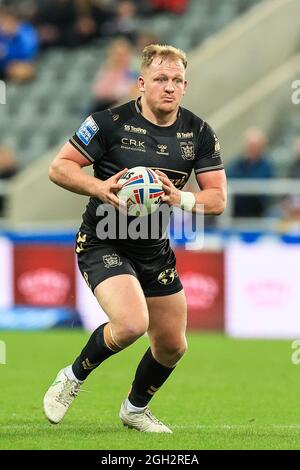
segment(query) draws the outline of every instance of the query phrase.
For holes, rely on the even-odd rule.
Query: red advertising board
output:
[[[224,330],[224,264],[222,252],[201,252],[182,250],[176,250],[177,266],[177,270],[183,285],[187,299],[188,311],[188,328],[192,329],[215,330]]]
[[[76,303],[75,290],[75,270],[74,253],[72,247],[68,246],[41,244],[19,244],[15,246],[14,257],[14,286],[15,304],[20,305],[27,305],[45,307],[75,307]]]

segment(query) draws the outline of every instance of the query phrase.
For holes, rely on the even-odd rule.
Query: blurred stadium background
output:
[[[0,5],[0,72],[2,80],[0,102],[0,373],[4,384],[0,412],[5,438],[0,440],[1,448],[140,448],[299,448],[299,419],[295,413],[300,382],[296,355],[292,365],[293,340],[300,338],[300,43],[299,0],[1,0]],[[131,99],[137,95],[138,57],[144,46],[151,42],[170,43],[188,52],[188,91],[183,104],[214,126],[220,140],[229,181],[229,206],[222,217],[206,217],[204,243],[200,238],[189,244],[185,238],[172,241],[178,260],[178,268],[187,294],[191,350],[170,382],[182,392],[177,394],[167,385],[156,405],[171,423],[172,418],[181,433],[179,440],[133,439],[124,431],[117,435],[117,411],[102,413],[106,438],[101,435],[101,426],[93,411],[99,401],[97,377],[90,378],[95,394],[86,406],[83,399],[66,427],[55,433],[42,420],[40,402],[49,381],[62,364],[70,362],[85,340],[85,330],[93,330],[105,317],[80,276],[75,263],[74,239],[87,198],[69,193],[51,184],[47,176],[49,164],[59,148],[74,132],[90,112]],[[117,379],[106,362],[101,375],[110,383],[102,399],[107,410],[111,399],[120,400]],[[115,360],[114,366],[122,383],[125,364],[136,363],[142,343],[125,352],[123,362]],[[124,377],[123,395],[129,386],[128,377]],[[76,428],[79,421],[81,430],[76,440]],[[193,188],[196,182],[191,178],[188,187]]]

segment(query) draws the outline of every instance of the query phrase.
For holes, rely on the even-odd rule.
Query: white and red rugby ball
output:
[[[161,198],[164,194],[161,181],[160,181],[158,176],[153,169],[146,167],[139,166],[129,169],[118,181],[118,183],[122,183],[123,187],[118,191],[117,196],[127,203],[127,211],[128,215],[137,217],[138,216],[145,216],[155,212],[158,207],[159,207]]]

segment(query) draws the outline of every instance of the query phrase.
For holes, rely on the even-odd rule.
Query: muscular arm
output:
[[[218,171],[213,171],[202,173],[196,175],[197,182],[201,191],[193,193],[196,199],[196,203],[193,209],[193,212],[197,212],[197,204],[204,204],[204,213],[210,215],[219,215],[225,210],[227,198],[227,188],[225,170],[216,170]]]
[[[68,190],[78,194],[100,198],[103,202],[111,204],[118,209],[126,207],[125,202],[120,201],[115,193],[121,188],[123,184],[118,182],[119,178],[127,171],[127,167],[104,181],[86,174],[82,170],[83,167],[91,165],[90,161],[87,159],[68,142],[62,148],[52,163],[49,170],[49,177],[52,182]]]
[[[91,165],[91,162],[87,159],[69,143],[66,143],[59,152],[53,161],[49,169],[49,177],[52,182],[72,192],[88,196],[98,197],[101,189],[102,181],[92,176],[85,174],[81,168]]]
[[[208,172],[200,173],[196,176],[197,181],[201,191],[192,193],[188,192],[186,193],[177,189],[165,173],[159,170],[155,170],[163,184],[163,189],[166,194],[162,196],[161,201],[175,206],[183,207],[187,210],[194,212],[199,212],[210,215],[220,215],[224,210],[226,206],[226,176],[224,170],[217,170]],[[183,199],[185,193],[188,198],[188,204]]]

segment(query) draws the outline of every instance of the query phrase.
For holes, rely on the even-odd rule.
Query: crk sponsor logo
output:
[[[127,132],[130,132],[140,134],[146,135],[147,132],[146,129],[139,127],[133,127],[135,126],[125,124],[124,126],[124,130]]]
[[[181,155],[183,159],[188,160],[193,160],[195,157],[194,149],[194,145],[192,141],[187,141],[189,142],[180,142],[181,151]]]
[[[167,145],[163,144],[157,144],[157,148],[156,153],[160,155],[163,155],[168,156],[169,154]]]
[[[121,148],[131,150],[133,151],[146,152],[145,143],[144,141],[133,139],[129,139],[125,137],[124,136],[121,140],[122,146],[121,144]]]

